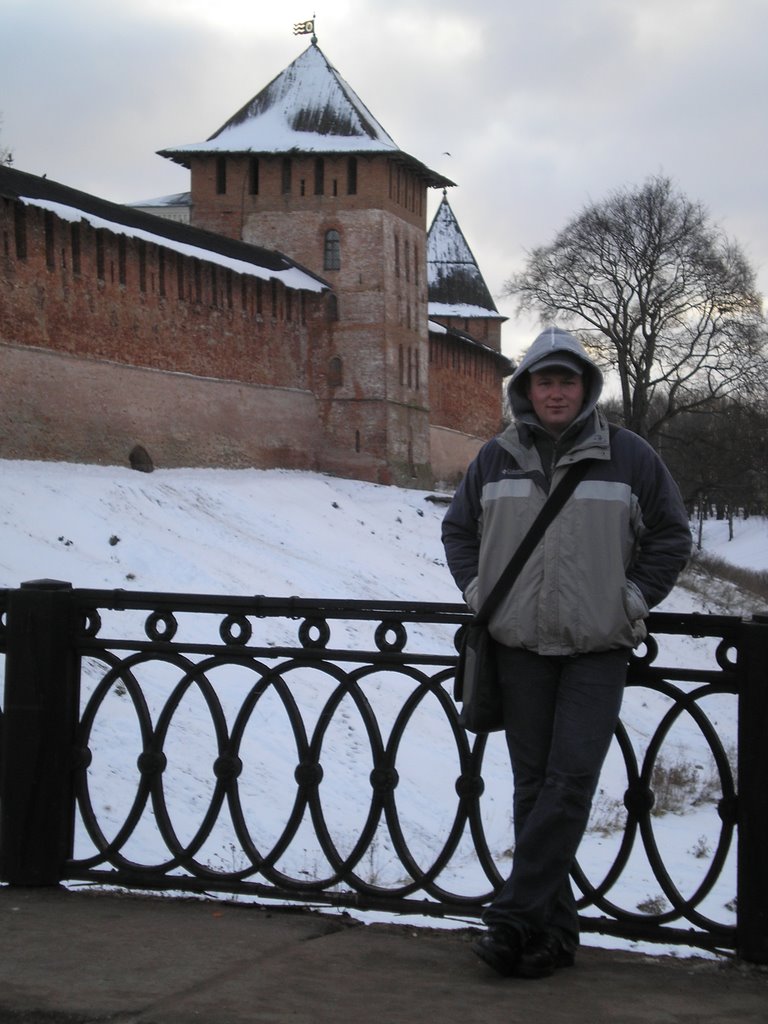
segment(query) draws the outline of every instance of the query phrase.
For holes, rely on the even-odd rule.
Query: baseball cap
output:
[[[528,373],[540,372],[544,370],[557,368],[582,375],[584,371],[584,365],[577,357],[573,356],[566,352],[556,352],[548,354],[537,361],[528,368]]]

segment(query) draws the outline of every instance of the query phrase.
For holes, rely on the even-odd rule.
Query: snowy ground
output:
[[[454,602],[460,599],[444,563],[439,530],[444,507],[427,500],[427,493],[289,471],[160,470],[144,475],[127,469],[2,461],[0,586],[14,588],[24,581],[47,578],[68,581],[77,587],[222,594]],[[720,825],[711,791],[712,759],[695,722],[683,715],[665,745],[667,767],[687,771],[702,794],[696,805],[655,818],[654,832],[674,881],[685,894],[694,891],[710,864]],[[427,708],[413,721],[419,733],[403,743],[398,803],[412,802],[404,819],[409,841],[418,850],[446,830],[438,809],[450,801],[456,767],[442,745],[438,717]],[[140,741],[130,703],[117,692],[106,700],[94,738],[94,801],[106,828],[118,828],[135,793],[135,745]],[[202,700],[189,698],[166,746],[176,771],[167,773],[167,799],[180,837],[192,836],[207,805],[209,761],[200,754],[216,741]],[[364,814],[370,797],[361,788],[367,752],[359,724],[347,710],[329,732],[324,749],[338,757],[339,772],[324,779],[324,811],[341,846]],[[616,853],[621,798],[626,777],[617,749],[611,749],[580,860],[591,881],[597,881]],[[262,843],[278,834],[294,794],[290,753],[271,748],[261,738],[259,754],[242,784],[256,804],[273,808],[274,820],[260,820]],[[754,519],[736,523],[734,539],[729,541],[727,523],[705,523],[703,550],[727,561],[754,569],[768,569],[768,523]],[[509,771],[502,742],[494,736],[487,755],[486,827],[498,851],[509,847]],[[681,584],[658,610],[744,614],[760,610],[731,592],[709,588],[705,597]],[[666,704],[663,697],[629,690],[623,716],[633,745],[640,753]],[[661,899],[659,885],[639,852],[615,894],[621,906],[636,908]],[[708,698],[706,709],[731,753],[735,750],[736,710],[733,698]],[[733,921],[734,855],[705,909],[718,921]],[[663,664],[705,664],[711,652],[703,642],[671,637]],[[152,822],[145,822],[131,841],[131,854],[140,862],[157,855]],[[223,824],[208,852],[209,862],[231,868],[236,852]],[[370,873],[385,880],[396,869],[384,839],[370,852]],[[476,870],[469,850],[463,850],[450,868],[459,885],[466,885]],[[427,628],[414,632],[413,642],[430,651],[445,640]],[[287,869],[321,871],[322,865],[300,863],[300,851],[286,854]],[[155,672],[158,708],[174,680]],[[319,687],[305,677],[303,696],[309,715]],[[385,685],[372,686],[386,719]],[[588,936],[585,941],[618,946],[619,941]]]

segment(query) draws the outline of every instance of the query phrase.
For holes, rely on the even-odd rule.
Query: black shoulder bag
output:
[[[497,731],[503,728],[502,702],[497,672],[495,643],[488,631],[487,624],[504,595],[508,593],[521,570],[552,521],[563,506],[588,468],[589,460],[583,459],[571,466],[547,500],[473,620],[465,626],[461,637],[454,689],[454,698],[462,703],[458,721],[468,730],[477,733]]]

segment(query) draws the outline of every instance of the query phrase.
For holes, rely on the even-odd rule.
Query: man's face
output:
[[[585,392],[583,377],[570,370],[554,368],[529,374],[528,393],[534,412],[542,425],[547,431],[557,437],[569,426],[580,412],[584,402]]]

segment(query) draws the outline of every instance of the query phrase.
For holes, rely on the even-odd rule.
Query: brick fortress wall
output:
[[[0,279],[0,349],[2,413],[0,456],[125,464],[135,443],[144,445],[157,465],[284,466],[316,469],[320,440],[310,351],[322,348],[327,331],[327,299],[314,293],[296,291],[174,252],[168,248],[61,218],[49,211],[3,199],[0,208],[2,267]]]
[[[491,438],[502,428],[500,398],[501,384],[497,358],[492,352],[450,335],[431,334],[429,349],[429,375],[431,406],[431,419],[433,424],[450,428],[460,424],[463,431],[479,438]]]
[[[408,465],[431,463],[437,481],[457,480],[479,443],[499,429],[498,374],[491,352],[434,334],[426,347],[426,279],[415,243],[406,248],[407,230],[380,235],[374,252],[348,253],[347,268],[358,263],[359,299],[353,331],[338,313],[338,296],[295,290],[176,252],[172,248],[61,218],[51,211],[0,198],[0,457],[125,464],[134,445],[144,446],[157,466],[283,467],[317,469],[361,479],[431,484],[422,476],[418,481]],[[376,349],[382,296],[374,279],[377,270],[404,278],[388,346]],[[387,453],[384,437],[395,433],[409,448]],[[341,297],[345,308],[355,304],[357,292],[348,286]],[[315,234],[321,240],[321,226],[310,216]],[[371,332],[371,351],[365,354],[367,330]],[[406,417],[393,432],[393,416]],[[402,462],[393,475],[392,456]]]

